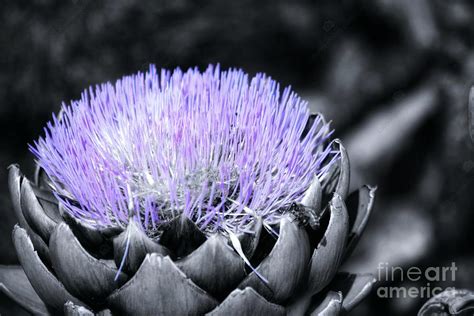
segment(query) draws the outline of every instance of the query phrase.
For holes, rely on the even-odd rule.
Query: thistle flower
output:
[[[223,71],[211,65],[203,74],[196,69],[158,73],[153,66],[147,73],[122,78],[113,85],[109,83],[85,91],[80,99],[62,107],[62,111],[49,122],[42,137],[30,147],[37,159],[37,171],[34,184],[27,180],[15,165],[10,168],[10,189],[19,225],[14,228],[13,239],[22,267],[0,267],[1,289],[30,312],[37,314],[64,313],[69,315],[103,313],[143,315],[260,314],[264,313],[301,315],[310,311],[332,313],[351,308],[367,294],[373,283],[372,276],[336,275],[338,267],[351,252],[364,228],[371,210],[375,189],[367,186],[348,197],[349,165],[347,154],[339,141],[330,139],[332,131],[321,115],[310,115],[307,104],[288,88],[281,90],[276,82],[261,73],[252,78],[240,70]]]
[[[50,177],[56,197],[74,217],[99,226],[115,225],[125,227],[131,213],[135,221],[147,232],[156,231],[160,225],[182,214],[196,223],[201,230],[211,233],[221,230],[246,231],[257,216],[270,225],[280,222],[283,209],[300,200],[316,174],[322,181],[336,157],[329,146],[318,151],[331,134],[329,126],[318,116],[312,127],[302,135],[310,114],[305,103],[287,87],[280,96],[278,83],[263,75],[258,75],[249,81],[248,75],[238,70],[223,72],[211,66],[203,74],[195,69],[182,73],[179,69],[171,73],[163,70],[159,76],[153,66],[148,73],[123,78],[114,85],[107,83],[84,92],[81,99],[68,106],[64,105],[61,119],[55,117],[45,130],[45,137],[39,139],[31,149],[38,159],[38,163]]]

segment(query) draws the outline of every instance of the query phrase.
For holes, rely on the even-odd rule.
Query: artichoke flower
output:
[[[321,114],[311,114],[306,103],[289,88],[282,90],[274,80],[260,73],[252,78],[240,70],[221,71],[219,67],[210,66],[203,73],[196,69],[157,72],[153,65],[148,72],[125,77],[113,84],[108,83],[86,90],[79,100],[63,106],[61,112],[48,123],[44,135],[29,147],[36,158],[37,170],[33,181],[28,180],[14,164],[9,169],[9,187],[18,224],[13,231],[13,241],[21,266],[0,266],[0,289],[32,314],[101,315],[298,315],[309,314],[334,315],[349,310],[368,294],[374,282],[372,275],[338,274],[339,267],[351,253],[366,225],[373,203],[375,188],[366,186],[349,195],[349,160],[340,140],[331,140],[332,130]]]

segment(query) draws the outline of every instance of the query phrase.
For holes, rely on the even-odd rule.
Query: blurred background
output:
[[[222,68],[239,67],[250,73],[265,72],[284,85],[290,84],[307,100],[314,111],[320,111],[333,122],[337,137],[341,137],[351,157],[353,190],[366,182],[378,186],[376,204],[365,234],[351,260],[344,268],[350,271],[377,273],[377,265],[385,262],[390,266],[426,268],[448,266],[454,261],[458,268],[455,282],[438,282],[430,286],[474,288],[474,228],[473,189],[474,163],[473,146],[468,136],[467,109],[469,89],[474,81],[474,3],[470,1],[413,0],[315,1],[298,0],[228,1],[150,1],[146,3],[128,0],[102,1],[83,0],[61,1],[38,0],[34,1],[2,1],[0,15],[0,198],[2,217],[0,224],[0,265],[17,263],[11,240],[11,231],[15,222],[7,186],[7,166],[17,162],[28,175],[33,175],[33,158],[26,145],[36,139],[53,112],[58,112],[61,102],[79,98],[81,91],[90,85],[116,79],[123,75],[147,69],[150,62],[165,68],[198,66],[202,68],[211,63],[220,63]],[[414,315],[427,298],[379,298],[375,292],[350,315]],[[409,283],[401,275],[387,280],[381,277],[377,286],[417,287],[424,284]],[[0,296],[0,313],[7,315],[22,314],[5,297]]]

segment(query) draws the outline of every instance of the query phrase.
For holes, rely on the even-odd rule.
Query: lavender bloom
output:
[[[171,72],[164,70],[160,73],[152,66],[148,72],[125,77],[113,84],[108,83],[84,91],[80,100],[65,104],[60,115],[52,119],[45,129],[45,136],[30,147],[41,166],[52,180],[54,194],[73,216],[91,224],[101,226],[117,225],[125,227],[131,215],[150,234],[157,231],[160,225],[181,214],[191,219],[205,232],[225,231],[246,232],[255,218],[262,218],[267,225],[279,223],[282,216],[292,203],[301,199],[316,175],[323,183],[332,164],[338,157],[327,143],[332,130],[319,115],[309,126],[310,114],[306,104],[288,87],[281,92],[278,83],[261,73],[252,78],[240,70],[221,71],[219,67],[209,66],[203,74],[194,68],[184,72],[178,69]]]

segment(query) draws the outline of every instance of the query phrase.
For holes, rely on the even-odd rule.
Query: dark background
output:
[[[202,68],[211,63],[220,63],[222,67],[240,67],[249,73],[264,72],[286,85],[290,84],[310,102],[312,108],[322,112],[333,121],[337,136],[342,138],[351,158],[353,189],[364,183],[377,184],[379,188],[373,217],[353,259],[344,269],[354,271],[375,273],[380,261],[407,268],[413,266],[421,268],[447,266],[454,261],[458,267],[455,283],[441,282],[442,287],[474,288],[474,256],[472,245],[474,238],[473,189],[474,158],[467,128],[467,105],[469,89],[474,80],[474,6],[471,1],[412,0],[322,1],[217,1],[150,1],[146,3],[128,0],[102,1],[3,1],[0,5],[0,197],[2,216],[0,223],[0,264],[17,263],[10,236],[15,220],[7,191],[7,165],[18,162],[27,174],[32,175],[33,159],[26,146],[42,133],[42,128],[62,102],[77,98],[85,87],[148,68],[150,62],[165,68],[198,66]],[[380,299],[374,294],[354,311],[354,315],[413,315],[426,299]],[[7,315],[21,313],[1,296],[0,313]],[[388,283],[394,286],[423,286],[404,282],[398,277]],[[379,285],[388,286],[382,279]]]

